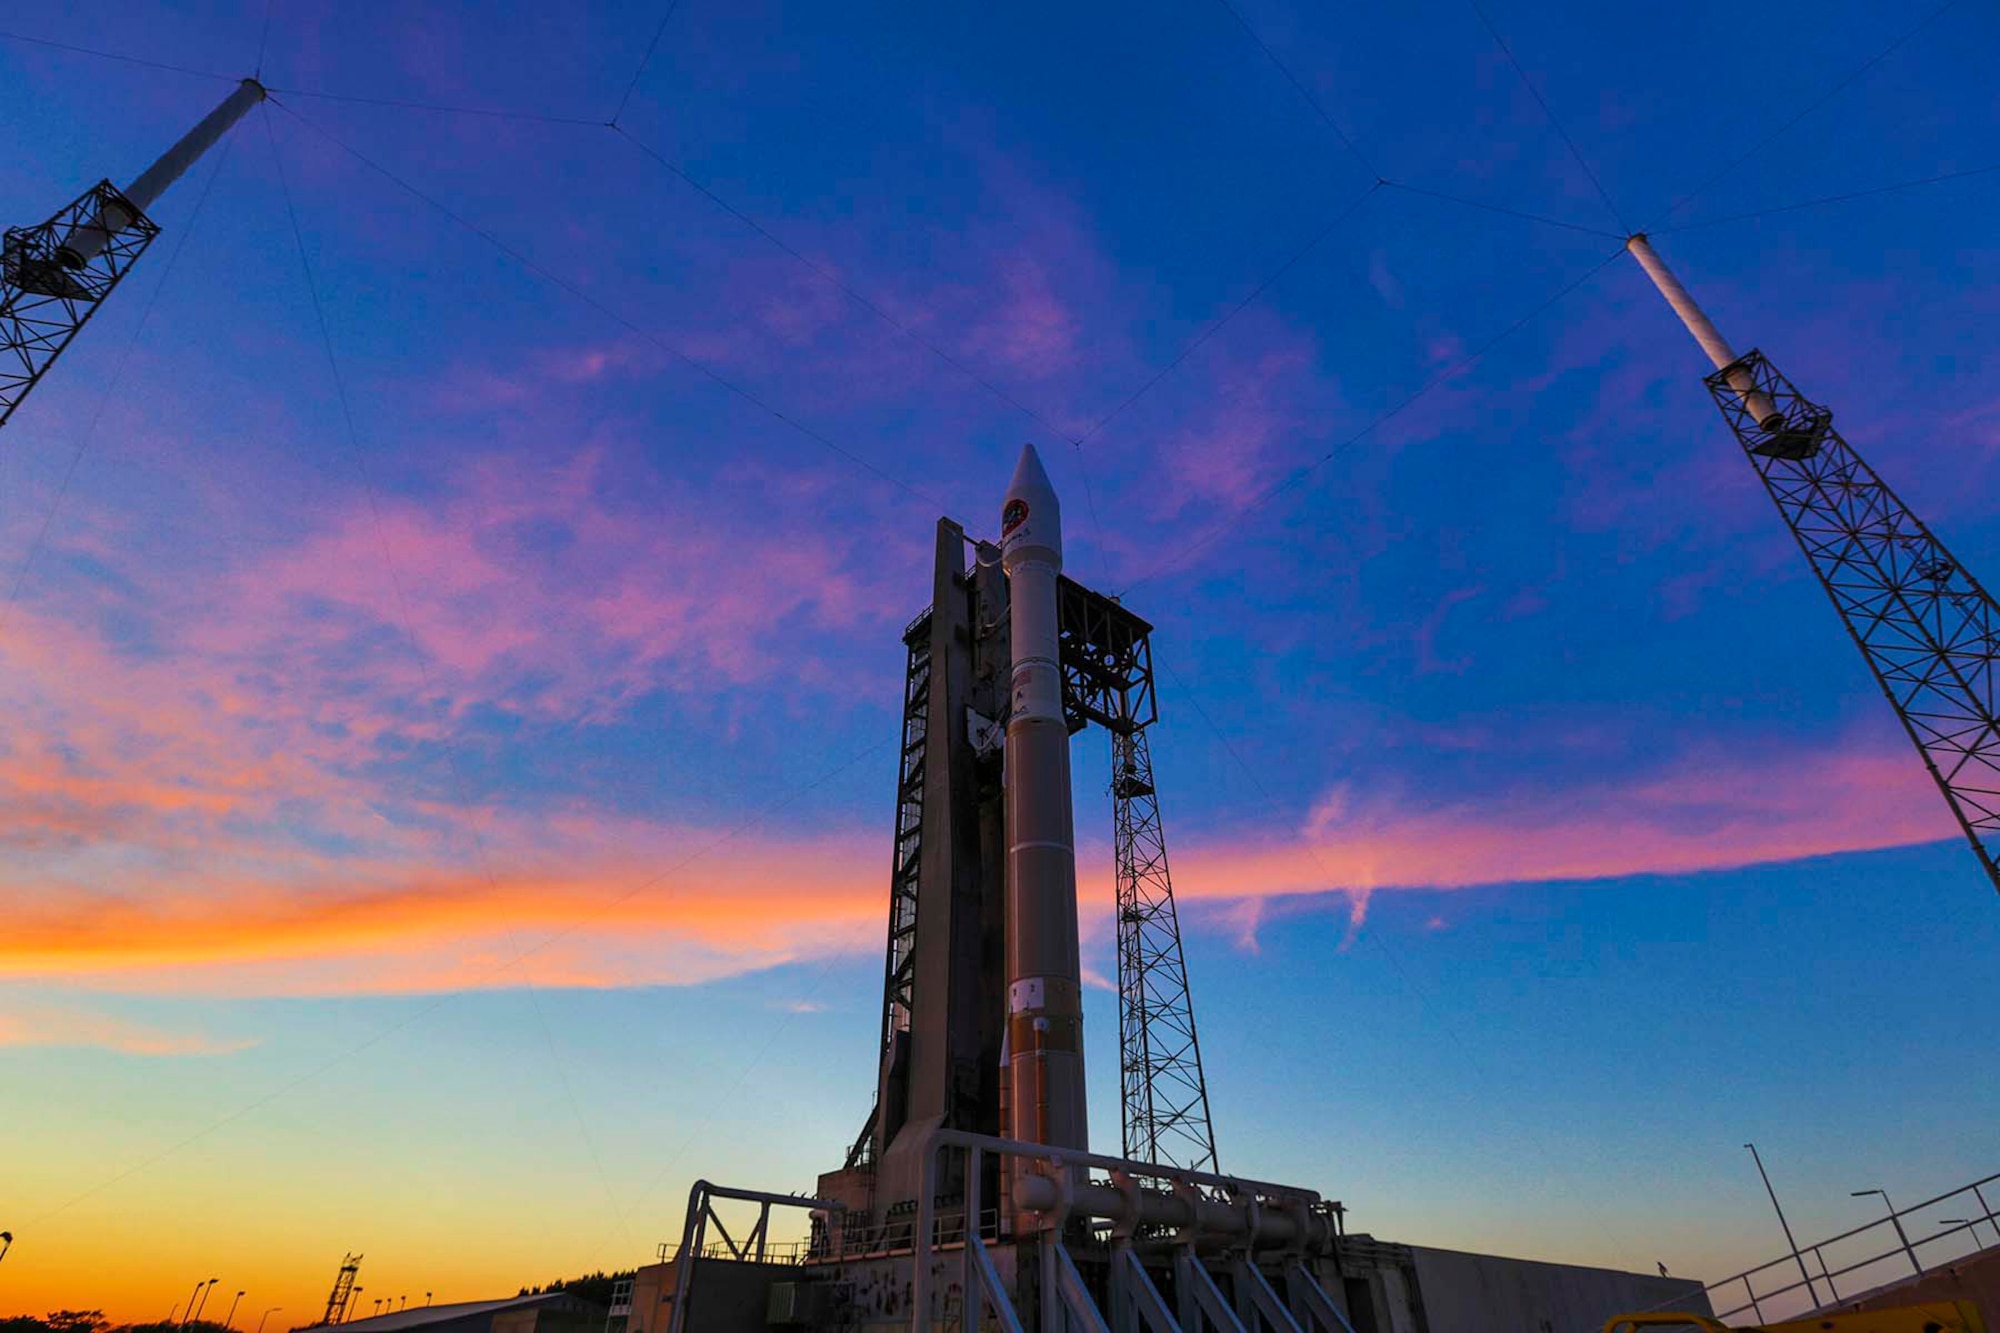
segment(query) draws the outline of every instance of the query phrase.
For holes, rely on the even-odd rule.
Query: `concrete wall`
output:
[[[1616,1314],[1655,1308],[1712,1313],[1700,1283],[1690,1280],[1411,1246],[1425,1333],[1600,1333],[1606,1320]]]
[[[626,1333],[664,1333],[671,1315],[671,1298],[676,1288],[676,1262],[670,1260],[642,1266],[636,1270],[626,1325]]]

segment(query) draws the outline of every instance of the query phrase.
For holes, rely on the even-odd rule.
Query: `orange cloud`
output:
[[[146,895],[35,894],[14,908],[0,951],[0,979],[58,981],[110,990],[228,994],[436,992],[522,984],[589,987],[694,984],[799,959],[879,949],[885,889],[879,838],[867,832],[780,841],[752,835],[718,846],[698,832],[572,816],[509,830],[492,851],[492,871],[352,859],[271,876],[247,853],[226,877],[208,871],[155,882]],[[1329,798],[1303,832],[1176,844],[1176,888],[1185,901],[1225,904],[1223,925],[1251,949],[1270,899],[1346,891],[1356,929],[1372,891],[1689,873],[1934,840],[1948,834],[1935,794],[1904,755],[1835,753],[1781,766],[1797,777],[1773,784],[1762,766],[1689,760],[1672,773],[1585,795],[1422,810],[1391,802],[1363,811]],[[1086,893],[1107,910],[1111,895],[1105,868],[1086,867]],[[655,847],[651,855],[604,855],[604,847]]]
[[[177,1033],[92,1012],[68,1008],[15,1008],[0,1014],[0,1047],[71,1047],[108,1049],[124,1054],[154,1056],[221,1055],[243,1050],[257,1044],[252,1039],[220,1040],[196,1033]]]
[[[794,846],[719,847],[675,870],[639,858],[592,861],[583,844],[544,828],[544,841],[569,853],[537,853],[563,869],[498,869],[324,864],[283,881],[252,875],[186,877],[133,896],[38,893],[17,906],[0,949],[0,980],[58,981],[110,990],[236,994],[409,993],[533,984],[588,987],[697,983],[806,956],[871,946],[879,932],[881,859],[870,842],[835,837]],[[661,843],[660,831],[599,826],[605,844]]]
[[[493,473],[429,507],[385,505],[379,537],[396,552],[423,671],[397,633],[391,585],[374,575],[378,531],[358,510],[244,568],[225,595],[185,615],[169,579],[145,591],[164,602],[174,630],[133,649],[89,627],[90,607],[61,618],[19,606],[0,648],[0,845],[1,977],[128,991],[257,994],[436,991],[519,984],[594,986],[689,984],[810,956],[878,947],[885,901],[883,829],[778,838],[748,832],[693,858],[715,831],[546,808],[456,810],[437,773],[417,782],[396,760],[448,732],[432,699],[567,715],[576,707],[616,708],[617,691],[753,676],[769,668],[774,618],[860,624],[879,597],[826,569],[827,554],[778,539],[721,554],[729,534],[693,515],[663,539],[659,522],[603,515],[590,501],[589,467],[581,464],[538,485]],[[1346,891],[1357,928],[1371,891],[1693,872],[1949,838],[1952,826],[1917,762],[1901,750],[1847,747],[1792,754],[1691,753],[1671,768],[1616,785],[1509,793],[1457,805],[1335,793],[1299,827],[1173,840],[1177,890],[1190,901],[1232,901],[1227,925],[1252,947],[1269,899]],[[510,533],[560,526],[576,566],[523,583]],[[1085,867],[1090,905],[1109,906],[1108,866]],[[771,590],[810,588],[810,600],[770,606]],[[527,679],[555,681],[544,697],[516,690]]]

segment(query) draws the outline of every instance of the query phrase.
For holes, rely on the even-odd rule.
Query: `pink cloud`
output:
[[[1061,369],[1072,359],[1080,327],[1078,317],[1057,293],[1043,264],[1027,254],[1018,254],[1007,260],[999,274],[1002,294],[999,305],[975,326],[967,341],[970,350],[1025,378],[1043,378]]]
[[[1184,512],[1196,505],[1214,505],[1232,518],[1261,496],[1298,458],[1297,437],[1306,427],[1303,399],[1315,380],[1316,350],[1308,340],[1284,338],[1274,347],[1245,359],[1218,352],[1206,372],[1214,381],[1213,394],[1160,447],[1169,484],[1160,488],[1159,508],[1166,513]]]
[[[1175,860],[1176,890],[1194,899],[1304,894],[1595,880],[1652,874],[1687,874],[1937,841],[1955,835],[1948,813],[1914,757],[1902,751],[1831,750],[1783,757],[1696,752],[1662,772],[1592,789],[1426,807],[1385,795],[1364,803],[1343,790],[1328,794],[1298,835],[1193,845]],[[1365,918],[1365,898],[1353,907],[1353,925]]]

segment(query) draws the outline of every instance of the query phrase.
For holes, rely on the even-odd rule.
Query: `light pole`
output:
[[[185,1308],[186,1314],[181,1323],[181,1327],[185,1327],[192,1318],[195,1306],[195,1299],[202,1289],[202,1283],[199,1279],[193,1289]]]
[[[1851,1192],[1851,1197],[1881,1196],[1889,1214],[1889,1218],[1907,1255],[1910,1259],[1917,1274],[1921,1275],[1925,1271],[1917,1257],[1901,1224],[1900,1220],[1886,1191],[1878,1188]]]
[[[1809,1298],[1816,1309],[1820,1304],[1812,1279],[1794,1238],[1754,1143],[1745,1143],[1744,1147],[1751,1152],[1781,1226],[1808,1291]]]
[[[398,1298],[399,1303],[398,1308],[399,1312],[407,1307],[407,1296],[403,1295]]]
[[[208,1295],[215,1290],[215,1284],[223,1280],[218,1277],[213,1277],[208,1280],[208,1285],[201,1290],[201,1304],[194,1307],[194,1322],[198,1324],[201,1322],[201,1312],[208,1308]]]
[[[245,1291],[239,1290],[234,1297],[223,1327],[226,1331],[232,1326],[234,1314]]]
[[[1966,1228],[1976,1252],[1984,1247],[1977,1230],[1977,1222],[1973,1219],[1952,1218],[1938,1220],[1938,1224],[1942,1226],[1962,1226]]]
[[[263,1333],[264,1324],[270,1313],[281,1311],[284,1307],[271,1307],[263,1312],[258,1323],[256,1333]]]
[[[11,1247],[13,1236],[10,1231],[0,1231],[0,1259],[4,1259],[7,1252]]]
[[[358,1301],[365,1288],[357,1285],[351,1289],[348,1304],[343,1307],[342,1322],[348,1322],[348,1311],[358,1308]]]
[[[425,1295],[425,1306],[428,1307],[432,1302],[432,1292],[426,1290]]]

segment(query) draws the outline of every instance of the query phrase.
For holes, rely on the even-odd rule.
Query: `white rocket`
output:
[[[1000,560],[1008,578],[1012,662],[1010,711],[1006,728],[1006,1042],[1011,1138],[1081,1149],[1088,1146],[1083,1056],[1081,988],[1069,738],[1063,713],[1057,601],[1062,552],[1060,505],[1034,448],[1025,445],[1003,505]]]

